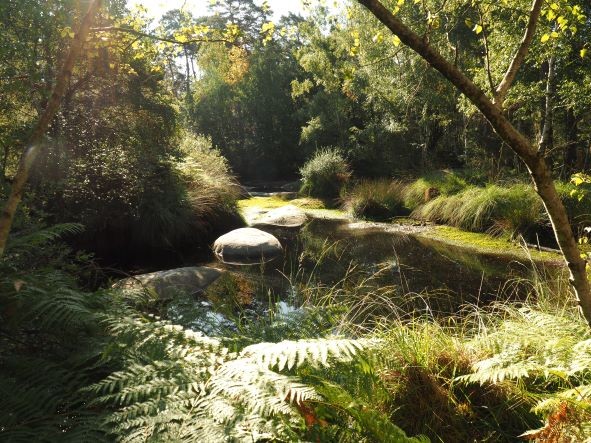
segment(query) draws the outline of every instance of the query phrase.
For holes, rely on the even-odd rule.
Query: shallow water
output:
[[[275,269],[292,270],[302,253],[306,259],[303,264],[306,271],[315,273],[316,278],[329,284],[342,277],[344,270],[353,266],[369,275],[379,272],[381,284],[398,285],[403,293],[421,293],[444,290],[454,294],[459,299],[467,301],[487,301],[500,295],[513,296],[508,289],[518,280],[531,276],[534,265],[530,262],[520,261],[510,257],[476,252],[428,238],[428,234],[424,235],[407,234],[384,229],[379,225],[353,223],[345,220],[314,219],[299,232],[275,231],[287,250],[283,264],[276,264]],[[548,265],[543,271],[555,274],[556,266]],[[542,265],[536,264],[539,272]]]
[[[265,229],[278,237],[284,247],[284,256],[264,265],[246,266],[223,265],[219,263],[208,264],[227,269],[233,277],[233,281],[225,282],[212,289],[205,305],[199,306],[187,301],[172,304],[170,314],[176,321],[196,327],[201,320],[193,320],[212,308],[228,318],[235,316],[255,316],[269,311],[279,301],[278,311],[288,311],[306,302],[318,303],[319,293],[333,293],[332,301],[375,316],[397,305],[401,311],[424,311],[432,316],[456,315],[467,305],[484,305],[496,300],[521,299],[527,295],[529,285],[523,280],[531,276],[534,264],[505,256],[481,253],[454,246],[429,238],[427,234],[401,233],[391,229],[391,225],[352,222],[347,220],[313,219],[300,230],[269,228]],[[547,276],[555,276],[559,273],[556,265],[538,263],[535,267]],[[373,304],[372,308],[365,310],[365,305]]]

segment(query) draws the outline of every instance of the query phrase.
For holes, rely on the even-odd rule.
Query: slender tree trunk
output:
[[[543,126],[539,143],[538,148],[540,155],[544,156],[548,150],[553,148],[553,100],[555,92],[555,58],[551,56],[548,62],[548,68],[544,110]]]
[[[564,206],[555,188],[550,169],[543,158],[525,136],[517,131],[505,115],[501,106],[492,102],[479,87],[456,67],[443,57],[422,38],[405,25],[377,0],[357,0],[363,5],[405,44],[418,54],[449,81],[473,103],[487,119],[498,134],[526,165],[531,177],[548,213],[556,238],[570,273],[570,281],[574,289],[577,301],[587,322],[591,325],[591,289],[586,273],[586,262],[582,259]],[[532,34],[531,29],[535,29],[536,21],[539,16],[538,1],[534,1],[526,36],[531,42]],[[521,43],[519,50],[521,55],[528,50]],[[509,69],[508,74],[514,78],[517,70]],[[503,86],[501,94],[507,92]]]
[[[566,145],[563,156],[564,168],[564,175],[567,176],[575,172],[581,172],[584,168],[584,153],[583,153],[578,140],[578,123],[576,118],[572,109],[566,108],[564,120],[566,136]]]
[[[186,86],[186,94],[187,98],[190,98],[191,94],[190,83],[190,75],[189,58],[186,46],[184,46],[184,52],[186,67]]]
[[[102,0],[93,0],[73,40],[67,57],[55,81],[55,86],[44,110],[34,129],[20,158],[18,169],[14,177],[10,194],[0,215],[0,257],[3,255],[16,211],[22,197],[32,166],[42,149],[42,142],[44,135],[55,116],[60,106],[66,90],[67,85],[72,75],[72,70],[85,42],[96,14],[102,5]]]

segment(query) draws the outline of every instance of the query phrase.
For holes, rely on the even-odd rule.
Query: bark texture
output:
[[[0,258],[4,253],[9,234],[17,208],[22,198],[26,183],[29,177],[31,167],[42,150],[42,142],[44,135],[55,116],[60,106],[66,91],[67,86],[71,77],[74,65],[79,56],[88,35],[96,14],[102,5],[102,0],[94,0],[90,5],[73,40],[68,54],[61,69],[56,77],[54,89],[40,118],[34,128],[20,159],[18,168],[13,180],[10,194],[0,215]]]
[[[476,106],[487,119],[498,134],[526,165],[538,193],[542,199],[552,225],[555,236],[570,273],[570,281],[574,289],[577,301],[587,322],[591,325],[591,289],[586,273],[586,262],[580,256],[579,249],[567,216],[566,210],[555,188],[550,169],[543,158],[529,140],[514,127],[505,115],[500,105],[495,103],[469,78],[434,49],[427,42],[405,25],[377,0],[357,0],[363,5],[405,44],[413,50],[447,79]],[[537,0],[533,2],[534,9],[527,28],[535,29],[535,23],[539,17],[539,9],[536,13],[535,7],[541,7],[541,1]],[[528,39],[534,38],[532,30]],[[532,17],[536,18],[532,26]]]

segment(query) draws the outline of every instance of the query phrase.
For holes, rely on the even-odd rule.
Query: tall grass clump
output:
[[[176,165],[177,170],[186,187],[188,200],[193,213],[193,217],[201,231],[207,233],[221,229],[225,229],[228,225],[236,224],[238,219],[237,202],[241,194],[241,189],[226,159],[219,150],[213,147],[210,139],[204,136],[185,135],[180,145],[181,159]]]
[[[416,180],[408,185],[404,193],[404,202],[406,207],[412,210],[420,206],[437,195],[449,196],[458,193],[464,189],[470,184],[458,173],[451,171],[439,171],[427,175]]]
[[[222,155],[220,151],[212,146],[211,139],[205,136],[185,133],[181,140],[179,148],[181,155],[176,167],[187,184],[191,194],[196,194],[205,190],[208,198],[217,200],[220,204],[233,207],[240,196],[240,188],[226,158]]]
[[[495,185],[489,185],[485,187],[468,187],[461,192],[450,196],[441,195],[419,207],[412,213],[413,217],[435,222],[442,223],[472,231],[480,232],[489,230],[493,233],[523,234],[532,229],[543,224],[543,204],[531,186],[524,184],[515,184],[507,187]]]
[[[301,192],[306,195],[322,198],[334,198],[338,197],[344,185],[348,182],[351,175],[350,166],[337,148],[324,148],[316,153],[299,171],[302,177],[302,183]]]
[[[349,210],[355,217],[379,220],[386,220],[393,217],[408,214],[404,204],[404,194],[405,186],[402,182],[383,179],[381,180],[366,180],[356,184],[346,197],[345,208]]]

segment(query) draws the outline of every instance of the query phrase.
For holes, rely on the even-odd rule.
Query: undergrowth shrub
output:
[[[346,197],[345,208],[351,212],[354,217],[381,220],[385,220],[397,216],[404,215],[407,213],[404,203],[404,194],[405,186],[402,182],[383,179],[384,180],[363,181],[355,185]]]
[[[348,181],[351,175],[350,166],[337,148],[326,148],[316,152],[312,158],[299,170],[302,177],[302,183],[301,192],[306,195],[323,198],[334,198],[338,197],[343,187]]]
[[[380,335],[382,346],[377,352],[383,360],[378,370],[388,393],[390,417],[393,422],[399,423],[406,433],[422,433],[434,441],[485,441],[512,442],[521,433],[540,423],[530,411],[532,403],[517,387],[504,385],[499,386],[489,383],[474,389],[457,382],[457,377],[471,373],[472,364],[478,359],[478,351],[466,346],[464,333],[461,328],[447,327],[429,321],[418,319],[409,324],[398,323],[392,324]]]
[[[55,158],[63,147],[57,146],[51,148],[46,167],[47,176],[42,185],[35,186],[32,194],[33,206],[51,214],[46,221],[56,224],[65,220],[81,223],[88,229],[72,243],[78,248],[92,251],[98,258],[125,265],[130,262],[151,265],[177,260],[182,252],[204,247],[222,231],[242,225],[235,203],[239,195],[236,181],[226,161],[217,150],[213,149],[209,139],[185,132],[178,135],[172,130],[156,141],[160,146],[141,149],[133,142],[139,135],[128,135],[131,141],[118,139],[111,147],[104,140],[90,140],[80,158],[71,159],[75,164],[68,173],[53,174]],[[133,129],[141,134],[143,127]]]
[[[473,372],[458,379],[469,386],[507,383],[519,388],[522,393],[534,401],[532,411],[544,419],[544,425],[526,433],[526,438],[538,441],[589,441],[591,437],[591,357],[591,334],[589,328],[574,307],[549,310],[529,305],[522,308],[507,306],[505,319],[491,325],[485,333],[478,334],[467,346],[485,353],[485,357],[474,363]]]
[[[0,394],[4,400],[0,404],[0,440],[15,442],[38,441],[108,441],[98,411],[88,407],[92,397],[82,391],[91,381],[101,377],[101,372],[108,371],[109,359],[104,352],[105,338],[101,332],[100,322],[103,315],[114,310],[122,299],[110,291],[86,292],[79,289],[75,278],[68,271],[74,268],[65,258],[65,246],[55,242],[60,235],[79,233],[80,225],[61,225],[11,238],[4,256],[0,260]]]

